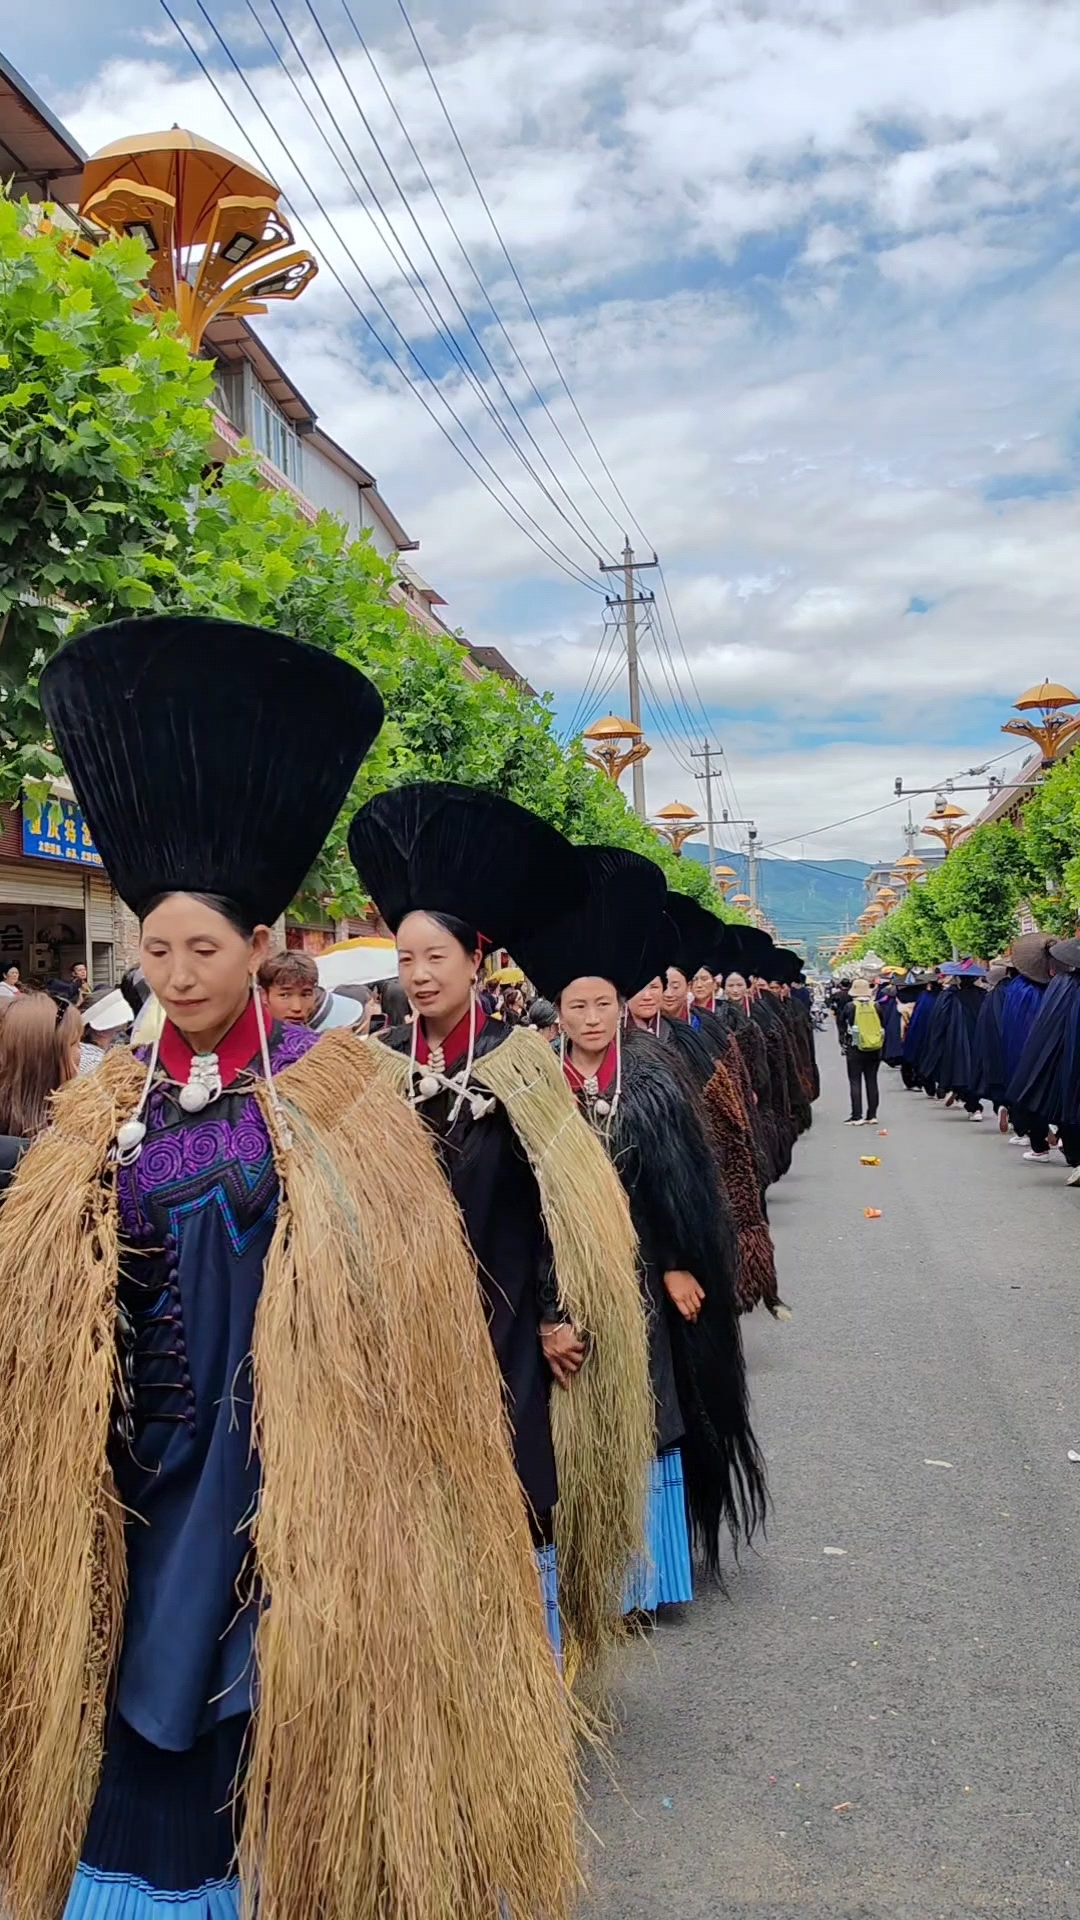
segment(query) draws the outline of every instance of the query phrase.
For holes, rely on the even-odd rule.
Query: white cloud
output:
[[[885,801],[895,772],[920,767],[927,780],[992,751],[1010,698],[1037,672],[1072,677],[1080,565],[1070,484],[1075,407],[1074,320],[1080,285],[1068,210],[1080,178],[1080,14],[1069,0],[875,0],[679,0],[642,10],[611,0],[428,0],[420,28],[448,103],[580,406],[640,523],[661,551],[696,683],[766,838]],[[297,306],[260,323],[331,431],[374,471],[459,623],[572,703],[595,658],[602,603],[553,574],[468,473],[364,333],[328,271]],[[438,190],[567,438],[612,510],[602,509],[537,406],[476,290],[363,57],[335,12],[318,2],[364,110],[407,185],[412,207],[541,446],[603,542],[620,547],[625,521],[525,312],[430,91],[390,8],[369,27],[376,55]],[[250,72],[277,132],[317,183],[334,222],[479,444],[557,541],[595,578],[594,559],[513,461],[478,401],[435,349],[431,327],[281,73],[264,62]],[[117,53],[57,104],[91,148],[138,125],[187,124],[234,148],[243,136],[182,54],[176,58],[130,0],[127,34],[101,44]],[[295,33],[429,285],[450,313],[450,302],[302,8],[293,8]],[[224,88],[302,210],[310,204],[282,149],[218,62]],[[655,799],[686,789],[687,775],[660,739],[647,770]],[[820,845],[875,853],[873,820]],[[367,310],[355,273],[316,213],[312,223]],[[238,39],[243,11],[211,5],[248,61],[259,43]],[[645,645],[650,678],[663,690],[662,662]]]

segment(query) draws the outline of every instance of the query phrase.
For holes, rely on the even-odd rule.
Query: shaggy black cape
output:
[[[350,857],[386,922],[394,933],[410,911],[442,912],[460,919],[493,946],[505,946],[515,955],[532,930],[564,915],[583,901],[589,879],[576,850],[556,830],[507,798],[451,783],[427,782],[405,785],[373,797],[355,816],[349,831]]]
[[[663,871],[652,861],[621,848],[591,847],[577,850],[589,893],[575,910],[537,925],[514,949],[515,958],[539,991],[556,1001],[571,981],[589,976],[609,981],[627,999],[660,974],[668,958],[664,911],[666,889]]]
[[[157,895],[176,890],[217,894],[236,904],[251,925],[274,922],[299,891],[383,722],[383,703],[375,687],[358,671],[331,653],[265,629],[200,618],[163,617],[122,621],[82,634],[54,656],[40,675],[40,704],[107,872],[120,895],[138,916]]]
[[[684,1421],[683,1462],[694,1542],[708,1568],[718,1569],[721,1526],[726,1525],[736,1542],[750,1539],[766,1517],[767,1499],[764,1463],[750,1423],[749,1401],[735,1292],[736,1250],[719,1191],[717,1171],[695,1100],[687,1097],[671,1056],[650,1036],[637,1030],[624,1036],[622,1092],[611,1126],[610,1150],[628,1195],[645,1262],[660,1274],[677,1268],[694,1273],[706,1296],[698,1322],[686,1322],[664,1295],[677,1394]]]

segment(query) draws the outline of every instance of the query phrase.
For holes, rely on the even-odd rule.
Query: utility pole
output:
[[[716,854],[712,781],[714,772],[712,763],[714,756],[718,758],[722,749],[713,750],[707,737],[700,751],[691,750],[691,759],[704,761],[704,771],[694,777],[705,782],[707,823],[708,865],[710,886],[715,886],[715,875],[714,871]]]
[[[624,547],[621,563],[600,563],[601,573],[621,573],[623,577],[623,596],[608,596],[607,605],[623,609],[624,613],[627,659],[630,719],[639,729],[642,725],[637,646],[637,607],[648,603],[652,596],[641,595],[636,592],[636,574],[640,571],[657,567],[659,563],[656,554],[648,561],[636,561],[628,537],[624,535]],[[646,816],[646,806],[643,764],[636,760],[632,770],[634,811],[643,821]]]
[[[747,833],[748,851],[748,890],[751,902],[751,914],[755,916],[758,908],[757,827],[750,822]]]

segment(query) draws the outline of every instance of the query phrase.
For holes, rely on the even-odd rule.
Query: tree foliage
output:
[[[108,607],[124,613],[143,608],[150,598],[141,563],[148,550],[179,551],[185,538],[185,500],[203,470],[212,423],[207,403],[213,369],[194,359],[168,323],[138,312],[147,257],[139,242],[108,240],[83,260],[54,232],[28,230],[27,209],[0,195],[0,800],[14,800],[24,779],[56,773],[58,764],[45,748],[35,686],[40,668],[64,636],[69,609]]]
[[[957,954],[988,959],[1005,949],[1016,932],[1019,904],[1030,895],[1032,873],[1026,836],[1006,821],[978,826],[925,881],[911,888],[901,905],[859,942],[851,956],[856,959],[873,948],[889,964],[911,967],[930,967]]]
[[[206,470],[212,432],[211,363],[194,358],[166,319],[142,310],[146,254],[136,241],[105,242],[82,260],[58,231],[29,229],[27,209],[0,198],[0,801],[15,799],[24,781],[59,771],[46,741],[36,690],[39,670],[67,632],[135,612],[197,612],[279,628],[349,659],[377,682],[388,719],[306,887],[301,907],[340,917],[365,905],[347,856],[344,831],[352,810],[372,793],[412,778],[445,778],[509,795],[582,842],[604,841],[634,848],[660,863],[675,888],[709,898],[709,879],[699,862],[678,860],[633,813],[621,792],[587,764],[579,744],[561,745],[550,704],[489,673],[467,678],[460,644],[419,627],[392,596],[395,576],[364,536],[356,541],[327,513],[309,520],[287,494],[267,489],[252,458],[243,455]]]

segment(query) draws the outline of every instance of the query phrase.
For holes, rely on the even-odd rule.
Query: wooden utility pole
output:
[[[637,645],[637,607],[650,601],[652,596],[638,594],[636,590],[636,572],[658,567],[659,563],[656,554],[648,561],[636,561],[628,536],[624,536],[624,547],[621,563],[600,563],[601,573],[621,573],[623,577],[623,596],[608,596],[607,605],[623,610],[626,641],[630,716],[632,723],[640,729],[642,724]],[[643,767],[640,759],[633,763],[633,803],[636,814],[643,820],[647,817]]]

